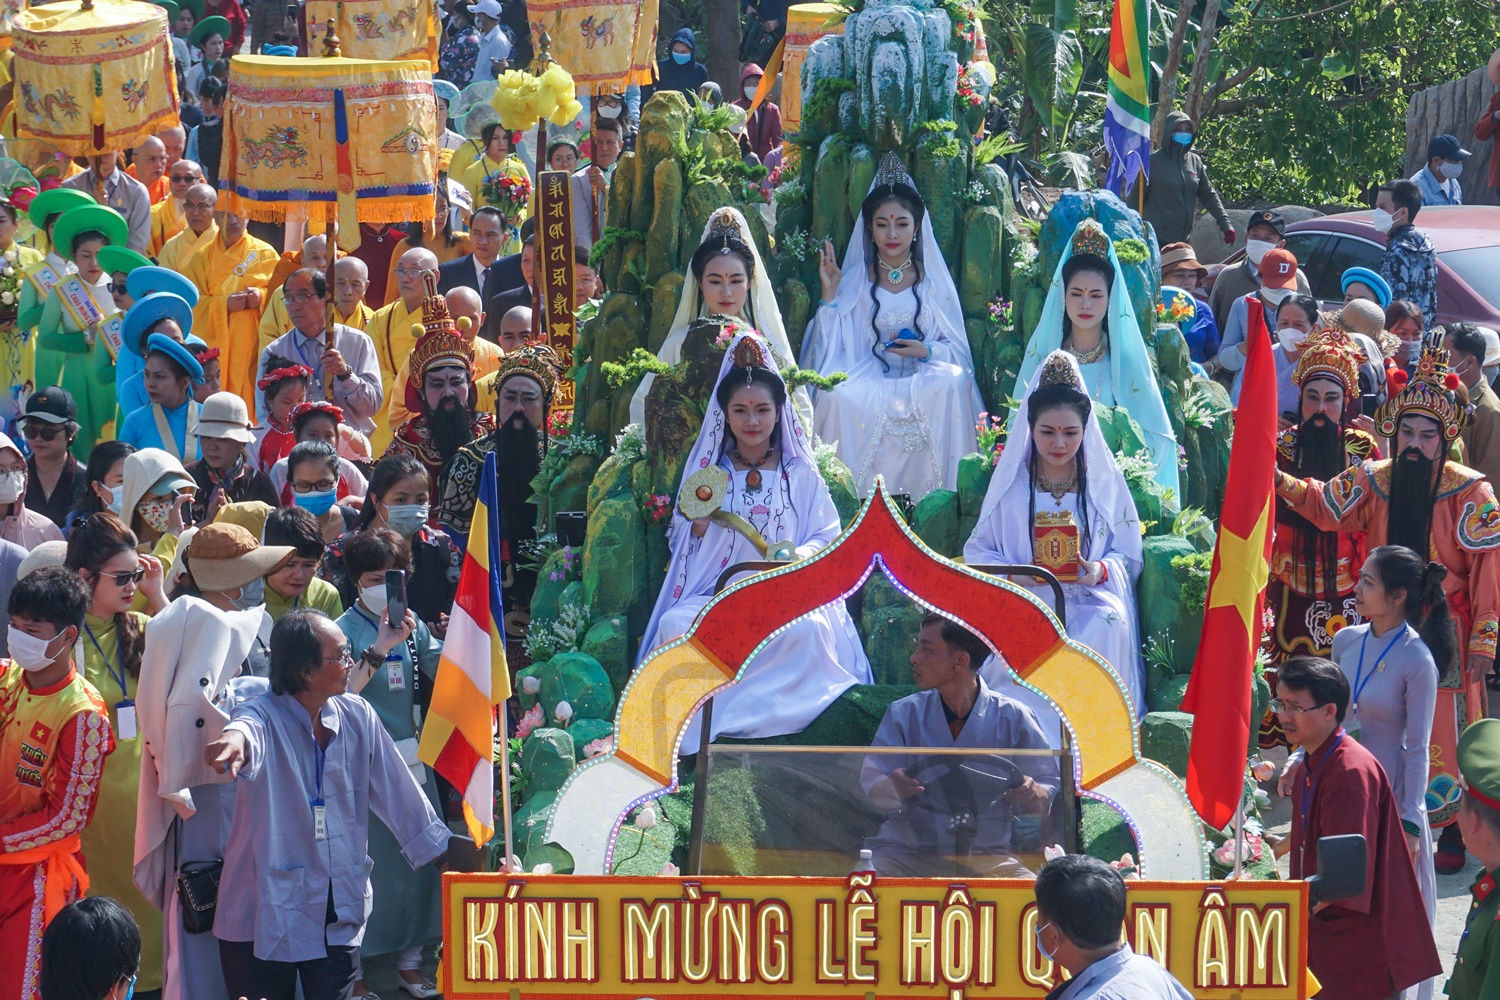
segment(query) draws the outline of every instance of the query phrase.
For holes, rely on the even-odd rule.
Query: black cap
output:
[[[75,401],[68,391],[58,386],[48,386],[31,395],[25,405],[24,419],[37,419],[48,423],[59,424],[77,419],[77,410]]]
[[[1259,224],[1267,224],[1272,226],[1278,234],[1283,236],[1286,223],[1283,214],[1273,210],[1260,210],[1251,213],[1246,226],[1247,232],[1250,227]]]
[[[1471,152],[1462,148],[1457,138],[1451,134],[1444,133],[1433,137],[1429,143],[1427,150],[1428,161],[1435,157],[1448,161],[1460,161],[1469,157]]]

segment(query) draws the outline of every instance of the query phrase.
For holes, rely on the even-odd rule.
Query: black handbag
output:
[[[213,929],[220,880],[223,864],[221,860],[212,861],[187,863],[179,868],[176,877],[176,887],[181,907],[183,929],[191,934],[209,933]]]

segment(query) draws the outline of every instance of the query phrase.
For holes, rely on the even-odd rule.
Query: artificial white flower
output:
[[[659,820],[653,807],[647,806],[639,812],[635,818],[634,822],[637,827],[643,830],[648,830],[654,827]]]
[[[533,675],[529,675],[522,678],[521,684],[521,688],[523,692],[529,695],[535,695],[539,692],[541,684],[539,678]]]
[[[573,717],[573,710],[570,704],[566,701],[559,701],[554,710],[554,718],[559,722],[565,724]]]
[[[554,873],[554,866],[549,863],[538,863],[532,870],[532,874],[545,875],[549,875]]]
[[[663,866],[659,873],[659,876],[668,877],[676,877],[680,875],[680,871],[676,865],[670,862],[666,862]]]

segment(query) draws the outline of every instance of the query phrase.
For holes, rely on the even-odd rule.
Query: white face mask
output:
[[[28,672],[40,671],[50,666],[56,655],[50,651],[52,644],[57,641],[58,636],[50,640],[41,639],[19,630],[12,623],[7,630],[7,642],[10,659]]]
[[[383,583],[373,587],[363,587],[359,589],[360,602],[370,611],[378,615],[383,615],[388,605],[386,588]]]
[[[1452,162],[1444,161],[1440,166],[1440,171],[1443,177],[1448,180],[1456,179],[1462,175],[1465,165],[1461,162]]]
[[[1283,350],[1289,354],[1297,351],[1308,337],[1308,333],[1293,327],[1279,328],[1277,334],[1279,342]]]
[[[1246,246],[1246,255],[1253,265],[1259,267],[1266,253],[1275,247],[1274,243],[1261,240],[1248,240]]]
[[[1389,233],[1393,227],[1394,221],[1392,214],[1380,208],[1375,208],[1372,213],[1372,225],[1379,233]]]
[[[601,105],[598,109],[598,114],[601,118],[608,119],[616,119],[620,117],[624,108],[620,106]]]
[[[1270,289],[1263,288],[1260,292],[1261,298],[1273,308],[1278,307],[1280,303],[1292,294],[1294,290],[1290,288]]]
[[[758,88],[755,86],[747,86],[741,89],[745,99],[748,100],[753,101]]]
[[[20,499],[25,491],[26,479],[24,470],[17,469],[0,474],[0,503],[12,503]]]
[[[105,487],[110,491],[111,499],[106,506],[108,511],[118,517],[121,511],[123,496],[123,483],[114,487]]]

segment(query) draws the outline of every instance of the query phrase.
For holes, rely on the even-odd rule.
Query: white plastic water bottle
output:
[[[867,849],[862,849],[859,856],[859,860],[856,866],[851,870],[851,874],[865,872],[873,873],[876,871],[871,850]]]

